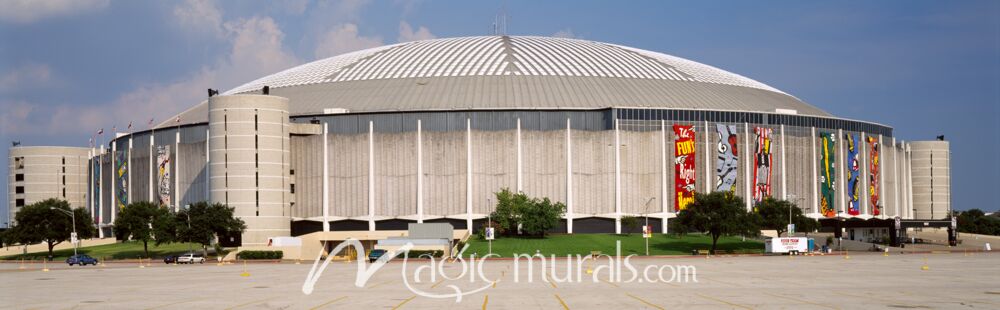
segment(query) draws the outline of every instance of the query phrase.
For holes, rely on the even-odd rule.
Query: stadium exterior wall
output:
[[[719,140],[716,124],[732,125],[736,127],[738,162],[735,193],[747,200],[747,208],[751,208],[753,159],[754,128],[772,129],[772,197],[793,199],[811,216],[819,218],[818,152],[821,145],[815,137],[826,131],[841,139],[850,133],[891,146],[880,152],[880,174],[877,178],[881,209],[878,218],[915,218],[906,144],[893,138],[891,128],[876,124],[835,118],[750,112],[629,108],[611,108],[594,110],[485,110],[308,115],[286,116],[291,124],[319,126],[327,130],[296,132],[285,129],[286,143],[273,149],[287,149],[283,176],[273,171],[274,178],[287,181],[281,188],[284,197],[273,202],[283,207],[268,214],[278,222],[251,224],[250,229],[271,231],[255,237],[243,236],[252,243],[266,242],[266,237],[321,230],[374,230],[392,227],[395,222],[452,222],[457,228],[474,227],[492,210],[488,204],[494,193],[504,187],[568,204],[568,211],[560,232],[621,232],[620,216],[648,214],[654,220],[675,217],[673,124],[695,127],[696,191],[714,190]],[[166,186],[177,199],[170,204],[175,208],[203,200],[225,202],[209,194],[227,191],[214,168],[221,160],[217,118],[210,123],[169,127],[122,136],[115,141],[119,149],[132,143],[134,177],[131,201],[151,199],[142,190],[156,187],[156,160],[149,161],[148,151],[163,145],[173,145],[176,162],[171,171],[181,171]],[[876,218],[866,190],[860,200],[860,215],[849,215],[845,206],[850,199],[844,184],[846,145],[838,140],[833,151],[837,181],[835,205],[838,217]],[[870,143],[859,143],[861,185],[868,188]],[[256,207],[231,204],[248,223],[257,223]],[[327,223],[296,228],[288,226],[306,222]],[[657,220],[662,231],[667,231],[666,221]],[[587,226],[574,230],[574,222]],[[140,146],[149,142],[153,135],[153,146]],[[246,96],[230,95],[217,100]],[[109,201],[101,208],[110,210]]]

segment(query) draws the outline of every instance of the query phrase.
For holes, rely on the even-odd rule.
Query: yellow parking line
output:
[[[647,301],[639,297],[627,293],[626,295],[643,303],[651,307],[662,310],[665,310],[665,308],[654,304]]]
[[[554,288],[558,288],[554,282],[550,281],[547,282]]]
[[[241,304],[228,308],[225,309],[229,310],[234,309],[249,305],[268,301],[276,298],[278,296],[273,296],[275,297],[271,297],[254,301],[249,302]]]
[[[794,301],[812,305],[825,308],[834,309],[839,309],[839,308],[827,305],[817,303],[797,298],[775,294],[764,292],[764,294],[769,295],[775,297],[781,298]]]
[[[599,279],[600,281],[608,284],[617,288],[617,287],[621,287],[620,286],[616,284],[603,279]]]
[[[322,308],[326,306],[337,302],[347,298],[349,296],[343,296],[338,298],[337,298],[327,302],[311,308],[311,310],[314,310]]]
[[[752,308],[738,304],[733,303],[720,299],[708,296],[698,293],[696,293],[697,296],[713,301],[725,304],[734,307],[745,309],[752,309]]]
[[[441,280],[431,286],[432,289],[436,287],[445,281],[444,279]]]
[[[482,306],[482,310],[486,310],[487,309],[488,299],[488,295],[484,295],[484,300]]]
[[[554,294],[555,297],[559,302],[562,306],[564,310],[569,310],[569,308],[562,298],[557,294]]]
[[[374,288],[387,283],[391,282],[391,280],[387,281],[386,281],[375,284],[367,288],[370,288],[368,289]]]
[[[162,308],[166,307],[180,304],[185,303],[197,301],[205,299],[206,298],[195,298],[197,299],[192,299],[175,302],[161,305],[153,307],[147,308],[145,309],[148,310]]]
[[[391,309],[394,310],[401,308],[402,306],[416,297],[416,295],[414,295],[404,300],[400,303]]]

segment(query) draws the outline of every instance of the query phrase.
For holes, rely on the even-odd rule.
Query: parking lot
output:
[[[393,262],[376,272],[362,288],[354,286],[357,269],[356,263],[332,262],[316,282],[314,293],[307,295],[301,291],[313,262],[262,263],[219,265],[212,263],[189,265],[167,265],[153,260],[151,266],[140,268],[138,263],[110,263],[105,266],[69,267],[64,264],[49,265],[51,271],[43,272],[39,264],[29,265],[7,262],[0,265],[0,308],[35,309],[176,309],[185,308],[238,309],[287,308],[427,309],[432,308],[537,309],[796,308],[848,309],[853,308],[953,308],[1000,309],[1000,255],[979,253],[889,255],[852,253],[849,258],[839,255],[788,257],[784,256],[632,258],[629,263],[640,274],[645,270],[661,270],[653,266],[694,266],[697,273],[687,282],[651,283],[641,278],[629,281],[633,273],[624,267],[620,278],[606,276],[616,267],[600,268],[610,263],[589,261],[572,268],[570,273],[581,277],[582,281],[542,281],[538,273],[541,266],[535,261],[533,282],[528,282],[526,261],[515,267],[511,260],[491,260],[481,264],[486,279],[499,279],[496,283],[479,279],[471,284],[467,276],[453,280],[427,278],[429,268],[423,268],[424,282],[413,283],[413,275],[426,261]],[[429,294],[452,294],[458,289],[467,292],[484,287],[483,291],[466,294],[458,304],[454,298],[432,298],[418,295],[415,290]],[[444,273],[455,278],[463,268],[460,262],[441,265]],[[559,260],[555,265],[557,277],[566,276],[566,260]],[[408,289],[403,280],[404,271],[413,289]],[[602,280],[593,282],[591,272],[597,273]]]

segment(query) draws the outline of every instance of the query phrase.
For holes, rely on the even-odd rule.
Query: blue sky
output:
[[[87,145],[88,138],[99,128],[124,127],[132,119],[140,129],[151,116],[160,121],[200,101],[206,88],[226,89],[291,66],[353,50],[416,39],[490,34],[494,17],[503,7],[509,16],[508,33],[518,35],[566,36],[625,45],[671,54],[705,63],[761,81],[839,116],[893,125],[898,138],[906,140],[932,139],[942,133],[953,144],[953,201],[957,209],[999,209],[991,195],[1000,185],[1000,49],[1000,1],[848,1],[826,2],[786,1],[364,1],[135,1],[75,0],[35,1],[3,0],[0,23],[0,147],[5,155],[12,139],[28,145]],[[6,194],[3,190],[0,223],[6,222]],[[5,164],[0,174],[8,175]]]

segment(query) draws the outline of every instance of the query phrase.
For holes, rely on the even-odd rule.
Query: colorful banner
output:
[[[171,202],[170,187],[170,145],[156,146],[157,152],[158,178],[157,186],[159,199],[159,204],[162,206],[170,206]]]
[[[880,215],[881,211],[879,192],[879,181],[880,165],[879,150],[880,146],[877,138],[869,136],[867,138],[869,146],[869,193],[870,203],[872,210],[872,215],[876,216]]]
[[[771,136],[773,129],[757,127],[754,128],[755,138],[755,149],[754,166],[753,185],[753,200],[755,205],[761,202],[767,197],[771,196],[772,192],[771,179],[772,169]]]
[[[861,161],[859,159],[859,150],[858,145],[859,139],[856,134],[847,133],[845,136],[847,151],[846,165],[848,173],[847,180],[849,202],[847,206],[849,215],[859,215],[861,211],[859,207],[860,203],[862,188],[859,177]]]
[[[675,135],[675,185],[676,192],[675,205],[675,211],[680,211],[686,209],[687,205],[693,201],[694,197],[696,173],[695,168],[695,131],[693,126],[678,125],[674,125],[673,128]]]
[[[736,130],[736,125],[729,125],[717,124],[718,141],[717,150],[718,152],[716,174],[717,178],[716,187],[716,191],[722,191],[735,192],[738,172],[738,154]]]
[[[121,211],[127,204],[128,190],[128,154],[127,150],[124,150],[116,152],[116,179],[117,177],[116,186],[116,204]]]
[[[836,136],[832,133],[821,132],[819,135],[820,139],[820,174],[819,178],[821,190],[820,206],[821,212],[824,217],[831,218],[836,216],[836,211],[834,198],[835,192],[835,152],[836,148],[835,139]]]

